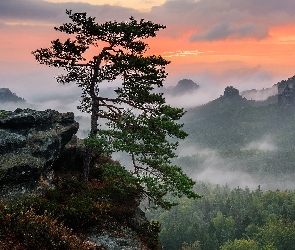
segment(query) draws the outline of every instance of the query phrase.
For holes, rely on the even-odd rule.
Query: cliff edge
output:
[[[29,109],[18,109],[13,112],[7,111],[0,111],[0,249],[13,249],[17,246],[21,249],[71,249],[144,250],[160,249],[158,239],[159,227],[158,223],[151,223],[147,220],[143,211],[138,207],[142,198],[142,188],[137,182],[130,182],[132,175],[123,167],[108,156],[93,156],[89,182],[85,183],[78,181],[82,168],[84,145],[75,135],[80,125],[74,120],[74,113],[60,113],[53,110],[37,111]]]
[[[1,189],[0,194],[4,196],[20,193],[21,194],[35,190],[51,175],[52,167],[54,163],[61,155],[65,146],[71,139],[74,134],[78,131],[79,125],[74,119],[74,114],[69,112],[63,114],[53,110],[39,111],[28,109],[18,109],[13,112],[7,111],[2,111],[0,118],[0,187]]]

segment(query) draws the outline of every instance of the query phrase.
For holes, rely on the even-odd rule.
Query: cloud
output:
[[[195,50],[176,50],[178,51],[164,52],[163,53],[163,57],[182,57],[194,55],[192,56],[198,56],[200,54],[206,53],[201,51]]]
[[[260,89],[257,90],[257,89],[248,90],[240,93],[242,96],[249,100],[253,100],[260,101],[266,100],[268,98],[277,94],[278,94],[278,88],[276,84],[275,83],[272,87]]]
[[[259,40],[267,37],[269,29],[274,26],[285,25],[295,25],[295,11],[295,1],[291,0],[284,0],[280,1],[272,0],[263,0],[259,1],[253,0],[201,0],[197,1],[189,0],[171,0],[160,6],[153,7],[149,16],[156,18],[154,20],[165,22],[167,29],[166,34],[172,36],[178,35],[179,37],[186,33],[192,33],[191,41],[195,41],[224,39],[228,38],[235,39],[253,38]]]
[[[259,140],[257,140],[250,143],[246,145],[244,149],[247,150],[254,150],[269,151],[273,151],[278,150],[277,146],[274,144],[273,139],[270,135],[265,135]]]
[[[249,174],[241,171],[223,170],[217,168],[213,168],[209,167],[203,171],[199,173],[195,176],[195,180],[202,181],[206,181],[211,183],[223,185],[227,185],[232,188],[235,188],[239,186],[243,188],[248,187],[253,190],[257,188],[259,184],[260,185],[258,181]]]
[[[7,22],[19,21],[20,22],[45,22],[58,23],[67,21],[67,18],[65,14],[65,9],[70,9],[74,12],[85,12],[92,16],[96,16],[98,22],[103,22],[116,19],[119,21],[128,19],[132,15],[133,15],[139,12],[132,9],[117,6],[103,5],[93,5],[86,3],[77,2],[63,3],[53,3],[47,2],[43,0],[0,0],[0,20]]]
[[[194,34],[190,37],[190,41],[194,42],[195,41],[205,41],[203,40],[211,41],[218,40],[231,39],[235,39],[254,38],[258,40],[265,38],[268,36],[268,31],[266,28],[262,27],[257,27],[255,24],[251,23],[246,23],[242,25],[238,26],[232,25],[227,22],[223,22],[216,25],[215,25],[208,31],[204,34],[200,35],[199,33]]]
[[[273,13],[284,13],[289,14],[294,16],[295,2],[292,0],[279,0],[281,1],[273,0],[259,0],[261,1],[250,0],[246,1],[242,0],[228,0],[228,1],[232,7],[232,8],[236,8],[238,10],[245,10],[253,15],[257,15],[261,16],[266,15]]]
[[[12,0],[8,1],[2,0],[0,2],[0,15],[1,19],[6,21],[21,20],[34,20],[43,21],[54,20],[59,14],[62,10],[57,8],[58,6],[43,1],[31,0],[24,0],[26,1],[18,0]]]
[[[199,145],[194,141],[186,140],[181,142],[177,151],[177,153],[180,158],[176,160],[176,164],[182,167],[187,174],[194,180],[199,181],[203,181],[223,185],[227,185],[232,188],[241,187],[248,187],[253,190],[257,188],[260,185],[264,190],[289,189],[294,189],[294,174],[277,174],[275,175],[267,173],[260,173],[258,165],[262,163],[254,161],[251,157],[237,160],[239,158],[231,157],[223,157],[215,150]],[[273,144],[272,139],[269,135],[264,135],[260,141],[254,141],[250,143],[252,148],[263,151],[267,151],[266,154],[273,154],[272,150],[277,150]],[[247,166],[248,166],[256,171],[249,170]],[[240,150],[245,150],[245,148]]]
[[[126,20],[131,16],[138,18],[142,18],[167,25],[167,29],[159,34],[161,36],[179,37],[191,33],[190,40],[195,41],[228,39],[242,39],[247,38],[262,39],[267,37],[269,28],[275,25],[294,24],[295,20],[293,11],[295,8],[295,1],[291,0],[263,0],[259,1],[253,0],[201,0],[197,1],[193,0],[169,0],[160,6],[154,6],[150,12],[140,12],[130,8],[126,8],[118,6],[104,5],[93,5],[81,2],[53,3],[42,0],[0,0],[0,21],[7,22],[14,22],[55,23],[59,24],[68,21],[64,10],[71,9],[75,12],[87,12],[89,15],[97,17],[97,22],[103,22],[113,20],[121,21]]]
[[[207,103],[212,100],[217,98],[220,94],[218,93],[222,93],[222,88],[215,88],[212,86],[201,86],[201,89],[193,92],[193,93],[184,94],[179,96],[165,95],[166,102],[173,106],[174,106],[186,109],[193,108],[204,104]]]

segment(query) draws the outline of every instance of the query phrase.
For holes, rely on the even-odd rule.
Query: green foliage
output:
[[[92,154],[95,152],[109,155],[114,152],[127,152],[134,167],[132,174],[143,188],[142,192],[158,206],[169,208],[174,205],[165,199],[166,193],[171,193],[177,196],[185,195],[191,198],[199,197],[193,190],[194,182],[182,172],[181,168],[171,165],[171,159],[177,156],[174,152],[178,145],[177,139],[184,139],[188,134],[182,130],[183,125],[177,122],[183,115],[185,110],[167,105],[162,93],[158,93],[154,90],[163,86],[163,82],[167,76],[165,68],[170,62],[160,56],[152,55],[145,56],[148,46],[143,40],[151,37],[155,37],[157,32],[166,26],[142,20],[138,21],[131,17],[129,21],[119,22],[115,21],[98,24],[93,17],[88,17],[86,13],[73,13],[68,9],[66,13],[71,21],[55,28],[58,31],[68,34],[70,38],[63,42],[58,39],[52,41],[51,47],[39,49],[31,53],[39,63],[55,67],[62,67],[67,73],[57,77],[57,82],[64,83],[75,82],[82,90],[82,96],[80,109],[84,112],[91,113],[91,130],[88,138],[85,142],[86,148],[83,175],[87,181]],[[121,80],[121,85],[114,90],[114,98],[99,96],[99,86],[103,81],[111,82],[115,80]],[[91,48],[94,53],[93,58],[87,61],[85,54]],[[98,124],[103,125],[108,129],[98,129]],[[117,178],[125,178],[123,175]]]
[[[2,110],[0,110],[0,119],[4,117],[5,117],[6,113],[6,111]]]
[[[232,242],[228,242],[221,246],[220,250],[259,250],[261,249],[257,243],[254,240],[248,239],[249,240],[243,239],[239,240],[235,240]],[[268,249],[270,250],[270,248],[266,248]]]
[[[143,223],[142,223],[140,228],[139,233],[146,243],[149,248],[154,249],[158,249],[159,247],[159,240],[158,236],[160,231],[160,226],[159,222],[155,221],[150,221],[152,222],[147,221]]]
[[[181,250],[201,250],[201,247],[199,242],[197,240],[196,242],[189,244],[191,243],[187,243],[185,242],[182,247]]]
[[[137,182],[135,177],[118,164],[105,157],[98,158],[95,165],[99,165],[91,173],[91,180],[86,184],[76,180],[77,175],[65,176],[64,171],[55,181],[55,189],[46,191],[43,195],[39,196],[29,197],[17,203],[7,204],[0,201],[0,241],[3,245],[5,249],[29,249],[82,249],[94,249],[93,246],[85,241],[81,235],[85,235],[88,231],[94,227],[98,230],[107,230],[108,225],[113,223],[131,227],[135,226],[129,220],[133,217],[139,204],[142,193],[141,187]],[[159,223],[155,222],[146,222],[142,223],[140,228],[134,229],[143,241],[152,248],[158,244]]]
[[[273,246],[273,248],[279,250],[288,249],[292,250],[295,249],[294,243],[293,243],[295,239],[295,222],[293,219],[292,221],[288,218],[284,218],[280,216],[273,215],[269,215],[267,219],[266,223],[259,231],[255,237],[256,241],[260,242],[260,245],[265,246],[265,245],[269,246]]]
[[[201,199],[197,200],[191,200],[183,198],[179,201],[179,205],[168,211],[163,210],[151,211],[147,212],[148,218],[158,220],[161,224],[160,240],[165,249],[177,250],[182,248],[185,243],[191,244],[198,241],[201,250],[224,249],[294,249],[293,246],[295,231],[295,215],[294,211],[295,203],[295,191],[271,191],[263,192],[259,189],[252,191],[248,189],[235,188],[231,190],[227,187],[216,186],[202,183],[197,183],[195,191],[203,195]]]
[[[104,142],[99,145],[106,145],[109,147],[105,151],[109,152],[126,151],[131,157],[134,168],[133,174],[145,189],[145,194],[156,204],[167,208],[173,205],[163,199],[167,193],[171,193],[176,196],[186,195],[191,198],[199,197],[192,190],[194,183],[191,179],[186,176],[179,167],[171,165],[170,159],[176,156],[174,151],[178,145],[178,142],[173,143],[166,138],[167,136],[174,136],[180,138],[184,138],[187,134],[181,130],[182,125],[174,123],[174,119],[178,119],[183,111],[179,109],[174,109],[168,106],[161,106],[162,114],[146,116],[148,114],[142,114],[137,116],[131,113],[125,113],[126,120],[121,122],[109,123],[111,130],[100,130],[98,133],[100,140]]]
[[[215,233],[217,239],[220,244],[229,240],[233,240],[235,238],[236,234],[236,228],[235,221],[232,216],[227,217],[225,218],[221,213],[211,220]]]
[[[142,187],[138,184],[138,180],[127,171],[119,164],[106,164],[102,166],[103,173],[102,177],[107,184],[104,188],[105,195],[106,195],[112,199],[114,203],[120,205],[125,204],[123,205],[137,206],[133,203],[139,202],[142,198]]]

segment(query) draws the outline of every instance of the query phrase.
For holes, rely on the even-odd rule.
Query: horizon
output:
[[[54,30],[53,27],[69,21],[65,13],[65,9],[71,9],[75,12],[86,12],[91,16],[95,16],[98,23],[112,20],[123,21],[133,16],[137,19],[143,19],[166,25],[166,29],[158,32],[158,36],[147,41],[150,47],[149,54],[159,54],[172,62],[167,68],[168,76],[164,84],[166,87],[176,85],[178,81],[185,78],[190,79],[202,86],[218,93],[213,93],[216,97],[225,86],[233,86],[241,91],[255,88],[260,89],[270,87],[278,82],[294,75],[295,53],[293,53],[295,44],[295,15],[291,10],[295,8],[295,2],[291,0],[283,0],[279,2],[266,0],[260,1],[249,0],[246,4],[243,0],[228,0],[224,1],[208,0],[182,0],[128,1],[128,5],[123,1],[102,1],[85,0],[81,1],[59,0],[16,0],[10,1],[0,0],[0,26],[2,37],[0,44],[0,87],[7,87],[28,100],[35,100],[39,95],[51,93],[68,92],[57,85],[54,78],[60,71],[39,64],[35,61],[31,51],[44,47],[50,46],[50,41],[61,37],[61,33]]]

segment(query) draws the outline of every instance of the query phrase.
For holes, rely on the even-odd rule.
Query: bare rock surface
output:
[[[27,109],[17,109],[13,112],[9,111],[2,111],[0,117],[0,188],[3,196],[7,186],[12,193],[15,188],[16,192],[23,192],[27,189],[36,188],[41,179],[43,181],[51,177],[51,168],[53,164],[60,156],[65,146],[71,139],[73,135],[77,132],[79,125],[74,119],[74,114],[70,112],[66,113],[60,113],[54,110],[38,111]]]

